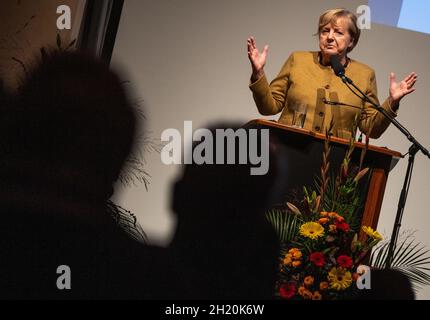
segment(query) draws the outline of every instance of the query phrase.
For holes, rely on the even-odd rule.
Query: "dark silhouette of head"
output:
[[[12,157],[19,160],[20,166],[25,167],[26,160],[31,159],[32,166],[29,170],[42,172],[41,176],[48,176],[53,171],[58,179],[73,181],[78,189],[89,193],[93,196],[106,199],[112,194],[110,187],[117,178],[123,164],[131,149],[135,133],[136,119],[133,110],[118,76],[102,63],[94,58],[74,52],[54,52],[45,55],[27,77],[19,90],[14,113],[15,117],[12,130],[14,142],[11,152]]]
[[[415,300],[415,294],[410,279],[405,274],[398,270],[392,269],[371,269],[371,285],[370,289],[366,289],[358,290],[357,296],[354,298],[361,300]]]
[[[0,255],[2,259],[0,266],[0,297],[15,298],[108,298],[143,297],[146,288],[145,277],[146,258],[142,244],[130,238],[112,218],[106,202],[112,193],[112,187],[133,144],[136,122],[134,112],[118,76],[100,61],[76,52],[54,52],[45,56],[28,75],[17,93],[3,109],[2,125],[2,148],[0,171],[0,192],[2,223],[0,227]],[[72,290],[58,290],[56,286],[58,275],[56,271],[59,265],[70,266],[72,274]]]
[[[213,137],[213,142],[210,147],[213,158],[213,164],[204,164],[200,165],[195,163],[185,165],[182,176],[174,186],[173,209],[182,219],[192,218],[193,220],[201,218],[207,219],[212,217],[216,219],[225,217],[234,218],[251,218],[249,212],[263,212],[270,207],[274,199],[274,194],[278,192],[274,188],[278,176],[281,170],[279,161],[281,148],[274,136],[270,136],[270,141],[264,142],[263,148],[269,147],[268,159],[269,163],[267,174],[251,174],[251,168],[257,166],[250,163],[249,158],[246,164],[239,164],[240,152],[248,152],[249,148],[240,151],[239,138],[236,138],[234,149],[229,149],[226,137],[216,135],[218,130],[224,131],[229,130],[236,132],[243,130],[249,139],[249,130],[258,130],[242,128],[237,123],[231,124],[216,124],[209,127]],[[223,164],[219,163],[217,155],[220,151],[216,145],[223,139]],[[235,164],[228,164],[228,154],[234,151]],[[197,211],[204,208],[206,214],[198,214],[195,218],[190,211]],[[194,143],[193,150],[200,146],[205,141]],[[261,136],[258,136],[257,143],[261,144]],[[181,212],[186,212],[186,216],[182,217]]]
[[[271,204],[279,171],[279,154],[275,149],[280,147],[272,140],[269,149],[269,169],[265,175],[250,175],[250,169],[255,166],[249,163],[245,164],[189,164],[185,166],[182,177],[174,185],[172,206],[177,218],[177,230],[171,246],[178,258],[178,265],[182,267],[184,283],[180,284],[180,292],[175,293],[179,297],[203,299],[208,298],[228,299],[233,298],[271,298],[276,271],[279,245],[274,231],[265,217],[265,212]],[[217,136],[216,130],[230,128],[235,131],[239,129],[238,125],[221,124],[209,127],[213,137],[212,152],[214,159],[219,151],[216,146],[221,138]],[[239,147],[237,141],[234,149],[236,162],[239,158]],[[227,159],[228,150],[226,142],[224,148],[224,163]],[[193,150],[203,142],[194,144]],[[249,129],[243,129],[249,137]]]

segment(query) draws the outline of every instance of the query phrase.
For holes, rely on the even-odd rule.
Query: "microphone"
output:
[[[330,57],[330,62],[331,66],[334,71],[334,73],[338,76],[344,75],[344,71],[345,71],[343,66],[340,62],[340,60],[338,56],[337,55],[333,55],[331,56]]]
[[[325,98],[322,98],[322,102],[325,104],[336,106],[346,106],[354,108],[359,109],[361,110],[362,108],[360,107],[348,104],[336,101],[330,101]]]
[[[334,55],[330,56],[330,63],[333,70],[336,76],[340,77],[345,84],[347,82],[351,84],[352,82],[352,80],[345,76],[345,71],[344,67],[341,63],[339,58],[337,55]]]

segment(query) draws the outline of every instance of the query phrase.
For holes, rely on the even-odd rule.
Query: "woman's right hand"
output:
[[[251,36],[251,37],[247,39],[248,56],[252,66],[252,80],[255,81],[259,79],[264,73],[264,67],[266,63],[266,59],[268,51],[268,45],[266,45],[261,53],[259,51],[256,45],[255,39]]]

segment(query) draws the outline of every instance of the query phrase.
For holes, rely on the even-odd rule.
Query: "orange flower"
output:
[[[298,289],[298,294],[302,296],[303,296],[303,295],[306,290],[307,289],[303,286],[300,286]]]
[[[322,300],[322,295],[317,291],[315,291],[312,296],[312,300]]]
[[[321,282],[319,286],[320,290],[322,291],[327,290],[329,285],[328,282]]]
[[[287,254],[284,259],[283,261],[284,265],[289,266],[291,265],[292,261],[291,255],[289,254]]]
[[[319,223],[324,225],[325,224],[330,220],[327,218],[320,218],[318,221]]]
[[[302,296],[304,299],[312,299],[313,296],[311,291],[310,291],[306,289],[305,289]]]
[[[293,253],[293,258],[298,260],[299,259],[302,257],[302,253],[299,251],[297,251]]]
[[[335,212],[329,212],[328,214],[329,218],[335,218],[339,215]]]
[[[341,222],[344,221],[344,218],[338,215],[336,217],[337,222]]]
[[[328,213],[324,211],[322,212],[320,212],[320,214],[322,217],[326,217]]]
[[[293,267],[297,267],[301,265],[301,261],[293,261],[292,264]]]
[[[329,226],[329,231],[333,233],[337,232],[336,231],[336,225],[332,225],[334,224],[330,225]]]
[[[304,283],[307,286],[311,286],[314,282],[314,278],[311,276],[307,276],[306,278],[305,276]]]
[[[296,252],[301,251],[297,248],[292,248],[287,252],[290,253],[292,255]]]

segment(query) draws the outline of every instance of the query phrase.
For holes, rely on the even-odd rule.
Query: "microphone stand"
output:
[[[383,108],[369,99],[353,82],[353,81],[342,73],[337,74],[348,87],[352,91],[348,84],[351,84],[361,95],[362,99],[370,103],[373,107],[375,109],[381,113],[395,126],[401,131],[412,144],[409,149],[409,156],[407,170],[402,190],[400,195],[396,217],[390,241],[386,264],[386,268],[391,268],[393,260],[394,248],[397,242],[399,232],[410,184],[412,176],[412,172],[416,153],[420,151],[430,159],[430,154],[428,150],[417,141],[409,131],[394,118]]]

